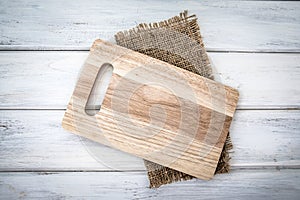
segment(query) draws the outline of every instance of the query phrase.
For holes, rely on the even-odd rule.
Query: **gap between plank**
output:
[[[17,110],[24,111],[66,111],[66,108],[53,108],[45,107],[47,108],[41,107],[0,107],[0,111],[10,111],[8,110],[17,111]],[[238,108],[235,110],[239,110],[244,111],[242,110],[249,111],[266,111],[271,110],[269,111],[276,110],[280,111],[283,110],[300,110],[300,107],[251,107],[247,108],[247,107],[245,108]],[[100,108],[99,106],[99,109],[96,106],[96,109],[89,109],[91,110],[99,110]]]
[[[89,51],[90,47],[88,46],[41,46],[19,45],[21,46],[15,45],[0,45],[0,51]],[[207,53],[208,52],[217,53],[278,53],[283,54],[296,53],[300,53],[300,49],[250,49],[232,49],[212,48],[206,48]]]
[[[126,172],[124,173],[131,172],[148,172],[145,170],[108,170],[88,169],[56,169],[46,168],[42,169],[38,168],[20,169],[14,169],[8,168],[10,169],[0,169],[0,173],[20,172],[22,173],[25,172],[42,172],[40,173],[47,172],[57,173],[62,172]],[[273,170],[279,170],[292,169],[296,170],[300,169],[300,165],[277,165],[279,166],[273,165],[257,165],[239,166],[235,165],[237,166],[231,166],[231,171],[235,171],[252,170],[268,170],[266,169]]]

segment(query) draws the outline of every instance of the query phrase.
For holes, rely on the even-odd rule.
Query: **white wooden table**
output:
[[[70,198],[139,199],[218,199],[299,199],[300,195],[300,14],[300,2],[256,1],[158,1],[112,0],[103,2],[94,0],[77,1],[73,0],[55,0],[51,1],[35,0],[28,1],[2,0],[0,4],[0,176],[0,199],[33,198],[66,199]],[[113,36],[117,31],[130,28],[141,22],[150,22],[165,19],[177,14],[185,8],[198,16],[202,35],[210,56],[222,82],[239,89],[241,95],[237,112],[231,128],[234,151],[231,162],[232,170],[229,174],[217,175],[210,181],[193,180],[167,185],[155,190],[148,188],[148,180],[142,160],[80,138],[63,130],[61,126],[62,117],[76,81],[80,68],[88,54],[88,50],[94,39],[99,38],[113,41]]]

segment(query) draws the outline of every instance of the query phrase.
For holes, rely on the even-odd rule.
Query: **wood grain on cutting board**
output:
[[[234,89],[158,60],[122,47],[99,40],[96,40],[86,61],[72,96],[63,120],[63,127],[70,131],[98,142],[107,145],[152,161],[184,172],[203,179],[209,179],[213,176],[237,105],[238,97],[238,92]],[[113,73],[100,111],[95,116],[91,116],[86,113],[85,109],[99,71],[102,67],[109,64],[113,66]],[[150,117],[150,107],[158,105]]]

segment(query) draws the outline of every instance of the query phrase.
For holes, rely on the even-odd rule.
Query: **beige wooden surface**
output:
[[[170,168],[207,180],[211,179],[214,175],[229,129],[237,105],[239,93],[236,89],[176,67],[167,63],[111,43],[98,39],[93,44],[88,57],[83,66],[63,119],[62,125],[66,130],[97,142],[123,151]],[[99,112],[91,116],[86,111],[89,99],[95,86],[97,78],[103,79],[105,67],[109,64],[113,68],[112,75]],[[161,105],[158,109],[151,112],[150,109],[155,105]]]
[[[299,86],[300,76],[300,41],[299,37],[300,23],[299,2],[263,1],[131,1],[114,0],[105,2],[91,0],[81,1],[43,1],[39,0],[27,1],[0,1],[0,50],[0,76],[0,199],[25,198],[25,199],[42,198],[57,199],[82,198],[141,199],[181,199],[185,198],[204,199],[295,199],[299,198],[300,150],[300,96]],[[241,94],[237,112],[231,128],[231,133],[234,145],[231,163],[233,167],[232,173],[219,175],[209,182],[198,180],[187,181],[164,186],[156,190],[150,190],[142,160],[83,139],[63,130],[60,123],[76,82],[80,68],[88,54],[87,50],[95,38],[112,39],[115,32],[132,27],[140,22],[148,22],[164,19],[177,14],[184,9],[188,9],[198,15],[201,32],[220,81],[230,86],[238,88]]]

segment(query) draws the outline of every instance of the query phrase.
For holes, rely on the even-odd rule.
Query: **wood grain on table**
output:
[[[0,178],[0,199],[25,198],[29,199],[46,197],[50,199],[71,198],[113,198],[142,199],[163,198],[180,199],[184,198],[209,199],[225,198],[246,199],[297,199],[300,194],[300,88],[300,2],[288,1],[140,1],[126,1],[114,0],[103,2],[94,0],[78,1],[44,1],[40,0],[24,1],[0,1]],[[71,134],[63,130],[60,123],[76,82],[81,67],[88,54],[88,50],[95,38],[101,38],[112,41],[114,34],[118,31],[130,28],[141,22],[159,21],[176,15],[185,8],[198,16],[201,33],[220,82],[238,89],[240,93],[239,105],[230,130],[234,146],[231,163],[233,170],[228,174],[217,175],[211,181],[191,180],[163,186],[156,190],[149,189],[145,169],[141,159],[109,148]]]

